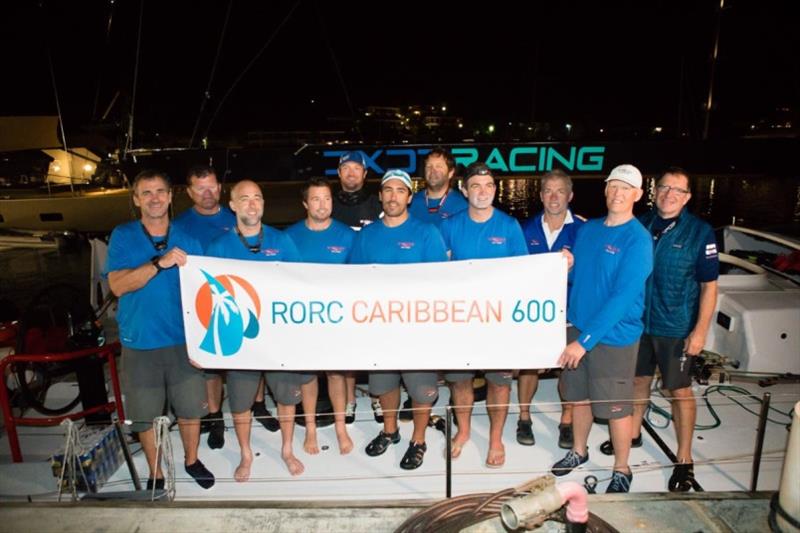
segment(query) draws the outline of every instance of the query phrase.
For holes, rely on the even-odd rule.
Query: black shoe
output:
[[[202,463],[199,459],[191,465],[185,465],[185,470],[203,489],[209,489],[214,486],[215,482],[214,476]]]
[[[688,492],[693,488],[695,479],[694,476],[693,463],[681,463],[675,465],[673,472],[668,482],[668,490],[671,492]]]
[[[367,455],[373,457],[378,456],[383,454],[391,444],[397,444],[400,440],[400,435],[399,430],[391,434],[388,434],[382,431],[369,443],[365,450]]]
[[[517,423],[516,439],[519,444],[526,446],[531,446],[535,445],[535,439],[534,435],[532,431],[532,420],[518,420]]]
[[[209,412],[207,415],[203,416],[200,420],[200,433],[203,434],[209,432],[211,428],[211,419],[215,418],[213,414]]]
[[[371,404],[375,420],[377,423],[382,424],[384,420],[382,408],[378,399],[374,399]]]
[[[277,432],[280,428],[279,422],[270,412],[266,407],[265,402],[261,401],[262,402],[253,402],[251,409],[254,418],[264,426],[264,428],[271,432]]]
[[[588,450],[586,456],[582,456],[570,449],[562,460],[555,463],[551,469],[552,473],[557,476],[562,476],[568,474],[577,467],[587,462],[589,457]]]
[[[427,450],[426,442],[419,444],[412,441],[409,446],[400,463],[400,467],[405,470],[412,470],[420,467],[423,463],[424,454]]]
[[[163,490],[165,487],[165,482],[164,478],[155,478],[155,490]],[[146,485],[146,490],[150,491],[154,490],[153,478],[148,478]]]
[[[357,406],[356,402],[346,404],[345,415],[345,424],[349,425],[354,423],[355,419],[356,408]]]
[[[572,449],[574,445],[574,441],[573,432],[571,424],[559,424],[559,439],[558,444],[559,448],[566,449]]]
[[[632,474],[627,474],[614,470],[612,474],[612,479],[607,488],[606,493],[627,493],[630,491],[630,487],[632,480]]]
[[[610,439],[605,441],[601,444],[599,448],[601,452],[605,455],[611,456],[614,455],[614,450],[613,445]],[[642,446],[642,439],[641,434],[637,437],[632,439],[631,444],[631,448],[638,448]]]
[[[210,427],[209,433],[207,441],[208,445],[211,449],[218,449],[224,446],[225,438],[224,440],[225,426],[221,412],[213,413],[214,419],[209,423]]]
[[[399,411],[399,421],[405,422],[412,421],[413,419],[412,399],[410,397],[406,399]]]

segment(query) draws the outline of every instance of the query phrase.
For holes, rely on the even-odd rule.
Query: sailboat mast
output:
[[[710,120],[713,104],[713,92],[716,64],[718,56],[722,13],[725,0],[720,0],[719,7],[717,12],[715,36],[711,65],[710,74],[708,95],[706,105],[705,121],[703,133],[703,140],[708,140],[710,125]]]

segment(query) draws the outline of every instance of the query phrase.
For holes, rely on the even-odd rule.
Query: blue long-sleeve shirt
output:
[[[583,225],[577,237],[573,250],[575,261],[570,277],[572,284],[568,305],[568,320],[582,332],[577,341],[588,351],[599,343],[615,346],[624,346],[635,342],[643,332],[642,318],[645,298],[645,283],[653,268],[653,248],[650,235],[636,218],[618,226],[606,227],[603,218],[591,220]]]

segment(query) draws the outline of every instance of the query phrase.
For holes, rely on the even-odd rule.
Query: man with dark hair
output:
[[[425,189],[416,193],[409,208],[409,213],[422,221],[440,226],[442,221],[462,211],[467,208],[467,203],[463,196],[457,191],[452,191],[451,182],[455,173],[455,162],[451,154],[442,147],[434,147],[427,155],[424,160],[424,177],[426,185]]]
[[[133,422],[132,431],[138,432],[150,471],[147,489],[164,487],[163,473],[157,459],[152,420],[161,415],[167,398],[177,416],[184,453],[185,470],[202,487],[208,489],[214,485],[214,477],[197,458],[201,417],[207,413],[203,373],[189,363],[185,340],[179,283],[178,268],[186,264],[187,254],[201,255],[203,249],[194,238],[170,224],[169,215],[172,194],[168,177],[161,171],[143,171],[136,176],[133,185],[133,202],[141,211],[141,219],[117,226],[112,232],[108,251],[107,272],[110,289],[119,299],[117,318],[122,349],[122,376],[126,399],[126,412]]]
[[[173,226],[195,237],[205,250],[213,239],[234,227],[237,219],[231,210],[220,204],[221,186],[218,181],[215,170],[211,166],[199,165],[190,168],[186,177],[187,193],[194,205],[176,217],[173,222]],[[205,372],[206,382],[206,391],[209,414],[202,420],[201,433],[209,432],[208,444],[211,449],[221,448],[224,444],[224,436],[225,426],[221,410],[223,391],[223,372],[211,370]]]
[[[299,252],[290,237],[284,233],[262,223],[264,200],[260,187],[251,180],[239,181],[232,189],[230,205],[237,218],[237,224],[234,229],[219,236],[209,245],[207,256],[256,261],[275,261],[296,262],[300,260]],[[296,405],[302,401],[305,410],[306,430],[304,449],[309,453],[318,453],[316,434],[315,408],[317,383],[315,374],[296,372],[266,371],[266,380],[277,404],[282,440],[281,456],[291,475],[300,475],[304,470],[304,465],[294,456],[292,442],[294,432]],[[236,434],[241,450],[241,461],[234,474],[235,480],[241,482],[249,479],[253,455],[250,445],[251,407],[261,380],[262,372],[249,370],[228,370],[227,374],[230,404]]]
[[[570,176],[560,169],[555,169],[544,174],[540,180],[540,197],[544,210],[523,222],[522,227],[530,255],[572,249],[579,229],[585,220],[572,214],[569,205],[573,197],[573,185]],[[538,387],[539,375],[537,370],[521,369],[518,376],[518,398],[520,406],[516,437],[519,444],[531,446],[535,444],[530,413],[530,404]],[[561,420],[559,426],[559,447],[570,450],[573,444],[571,422],[572,409],[570,403],[564,403],[562,409]]]
[[[359,151],[351,151],[343,153],[339,160],[338,174],[340,181],[341,189],[334,194],[333,199],[332,217],[337,220],[357,230],[377,220],[381,215],[381,205],[376,196],[366,191],[364,187],[367,174],[367,166],[364,154]]]
[[[466,169],[463,194],[467,197],[468,208],[443,222],[441,228],[448,251],[452,260],[496,258],[527,255],[527,248],[519,223],[513,218],[492,206],[497,191],[493,170],[483,163],[474,163]],[[489,447],[485,464],[490,468],[501,468],[505,462],[505,452],[502,435],[508,411],[512,376],[512,370],[496,370],[486,372],[487,388],[486,403],[490,421]],[[452,457],[457,458],[470,437],[472,408],[474,401],[473,379],[476,373],[472,371],[452,371],[445,373],[445,379],[451,386],[454,409],[458,425],[458,431],[451,444]]]
[[[382,220],[363,228],[356,238],[350,260],[354,264],[394,264],[447,261],[447,254],[440,233],[433,225],[424,223],[408,215],[407,207],[411,200],[412,183],[409,175],[403,170],[394,169],[386,172],[381,181],[380,197],[384,212]],[[432,405],[437,396],[437,371],[376,371],[369,374],[369,389],[371,394],[378,397],[383,411],[383,429],[365,449],[368,456],[377,456],[383,454],[389,446],[400,442],[400,433],[398,429],[398,408],[400,404],[400,385],[401,377],[412,400],[413,412],[413,435],[408,448],[400,463],[401,468],[409,470],[421,467],[426,450],[425,435]]]
[[[631,447],[641,446],[641,424],[650,396],[651,385],[656,365],[660,370],[663,389],[673,406],[673,419],[678,443],[677,462],[667,485],[670,491],[689,491],[694,477],[691,446],[696,416],[696,403],[692,393],[689,357],[696,357],[702,351],[716,304],[719,262],[714,233],[710,225],[689,213],[685,208],[691,197],[690,180],[685,170],[673,166],[661,176],[655,188],[655,208],[640,217],[640,221],[652,234],[654,253],[654,270],[647,283],[644,317],[644,333],[640,341],[634,386],[634,409]],[[601,445],[601,452],[610,455],[615,451],[610,440]]]
[[[608,420],[611,437],[615,450],[615,458],[611,481],[605,492],[628,492],[633,476],[628,463],[630,447],[633,383],[636,353],[643,326],[642,321],[646,280],[652,270],[652,246],[650,236],[633,214],[634,203],[642,197],[642,175],[636,167],[627,164],[615,167],[606,180],[605,196],[608,213],[605,217],[588,221],[579,231],[573,250],[575,264],[569,276],[572,282],[567,309],[567,319],[571,325],[567,333],[567,343],[557,363],[564,368],[564,399],[573,403],[573,448],[550,469],[557,476],[565,475],[589,460],[587,440],[595,417]]]
[[[351,252],[355,233],[351,228],[331,218],[332,204],[332,192],[328,180],[315,178],[308,181],[302,188],[303,205],[307,212],[307,217],[284,230],[295,243],[304,262],[315,263],[342,264],[346,263]],[[329,371],[327,375],[329,396],[333,407],[335,428],[340,453],[344,455],[352,451],[353,443],[346,430],[347,416],[355,416],[355,392],[347,390],[346,378],[347,372]],[[352,405],[348,400],[348,391],[352,396]]]

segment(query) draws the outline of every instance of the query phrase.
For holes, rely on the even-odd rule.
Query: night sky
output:
[[[397,2],[377,3],[254,1],[167,1],[139,0],[51,2],[4,2],[2,22],[3,77],[0,115],[56,114],[55,100],[48,64],[50,51],[68,134],[98,120],[118,90],[120,95],[107,120],[118,123],[130,107],[140,9],[143,4],[143,25],[135,114],[137,129],[188,138],[196,122],[230,5],[230,13],[208,103],[199,121],[201,134],[217,110],[211,136],[255,130],[341,129],[341,123],[327,121],[329,117],[345,118],[366,105],[447,104],[449,111],[468,120],[573,122],[614,128],[650,124],[673,128],[679,122],[696,132],[702,128],[702,107],[706,99],[718,1],[524,2],[483,2],[476,8],[461,2]],[[717,128],[767,115],[779,107],[791,106],[796,114],[800,90],[798,62],[798,22],[796,2],[727,0],[721,19],[720,53],[715,82],[718,113]],[[222,98],[291,11],[290,17],[220,108]]]

